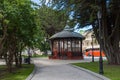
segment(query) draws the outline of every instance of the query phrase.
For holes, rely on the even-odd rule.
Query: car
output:
[[[95,57],[99,57],[100,55],[100,50],[93,50],[93,54]],[[92,56],[92,50],[88,50],[90,51],[86,51],[85,54],[87,56]],[[103,58],[105,55],[103,51],[102,54]]]

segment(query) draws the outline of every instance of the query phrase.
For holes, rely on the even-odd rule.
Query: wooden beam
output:
[[[51,48],[52,54],[51,54],[53,57],[53,49],[54,45],[53,47],[54,40],[51,40]]]

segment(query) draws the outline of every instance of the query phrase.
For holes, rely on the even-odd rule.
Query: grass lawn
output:
[[[35,54],[31,57],[33,58],[44,57],[48,57],[48,55],[43,55],[45,54],[41,55],[36,54],[35,56]]]
[[[31,58],[39,58],[44,57],[48,57],[48,55],[46,55],[42,54],[44,55],[33,54],[35,55],[31,56]],[[26,55],[21,55],[25,58],[28,58],[28,56]]]
[[[120,65],[108,65],[107,62],[104,62],[104,76],[105,76],[111,79],[112,80],[120,80]],[[79,66],[92,71],[98,73],[99,73],[99,62],[93,62],[95,63],[91,62],[88,63],[89,62],[87,62],[85,63],[73,63],[73,65]]]
[[[21,67],[23,68],[15,69],[15,67],[12,73],[7,72],[6,67],[7,66],[1,66],[0,64],[0,80],[25,80],[33,70],[34,69],[34,65],[33,64],[27,65],[29,64],[25,64]]]

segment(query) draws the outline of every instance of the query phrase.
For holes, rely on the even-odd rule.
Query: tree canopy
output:
[[[51,36],[57,32],[62,30],[65,26],[67,22],[68,17],[63,9],[62,11],[60,10],[61,11],[57,10],[56,10],[51,7],[49,7],[44,4],[43,5],[42,4],[38,10],[39,19],[41,23],[41,25],[43,29],[44,30],[45,30],[49,37],[50,36]]]
[[[37,40],[43,40],[44,34],[44,32],[41,28],[40,23],[37,19],[38,15],[37,17],[36,9],[35,9],[31,6],[34,5],[32,1],[31,3],[31,0],[12,0],[14,1],[8,0],[2,0],[0,4],[3,4],[1,5],[0,6],[0,38],[0,55],[4,56],[5,59],[9,70],[11,72],[12,67],[13,59],[15,59],[16,65],[16,66],[20,67],[21,65],[21,54],[22,50],[26,47],[35,47],[39,48],[40,47],[35,45],[38,45],[40,41]]]

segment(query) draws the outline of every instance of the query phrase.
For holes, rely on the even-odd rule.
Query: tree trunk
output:
[[[5,58],[8,69],[9,72],[12,72],[12,68],[13,60],[13,56],[12,51],[9,50],[5,56]]]
[[[19,59],[19,67],[22,67],[22,55],[21,54],[22,52],[20,50]]]
[[[18,63],[19,65],[18,60],[18,52],[16,52],[14,56],[15,56],[15,63],[16,67],[18,67]]]
[[[102,23],[101,21],[102,27],[101,25],[102,29],[102,31],[103,35],[102,33],[103,38],[102,43],[103,41],[102,47],[103,45],[103,51],[104,51],[106,56],[108,60],[108,63],[111,64],[120,64],[120,49],[119,45],[120,39],[119,37],[120,33],[120,22],[119,24],[120,18],[120,10],[118,6],[118,12],[115,8],[115,10],[112,14],[111,16],[115,19],[108,19],[109,16],[107,16],[106,1],[104,0],[102,0],[101,6],[102,10],[101,9],[102,15]]]
[[[12,72],[12,67],[14,59],[14,58],[16,51],[16,42],[15,38],[14,33],[7,36],[6,45],[5,43],[6,47],[7,51],[8,49],[6,56],[6,58],[5,58],[8,69],[9,72]]]

